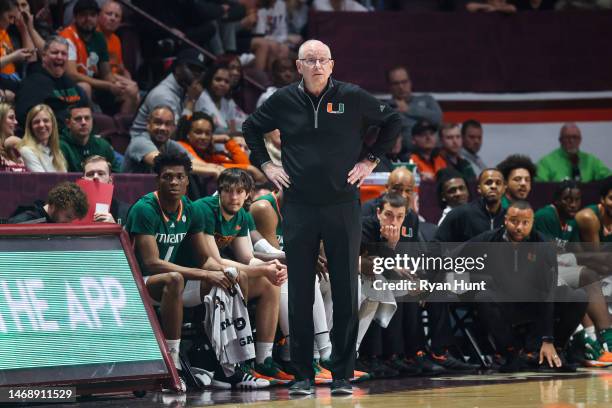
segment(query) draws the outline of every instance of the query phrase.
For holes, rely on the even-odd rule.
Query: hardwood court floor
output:
[[[532,407],[555,408],[612,407],[612,370],[598,370],[592,369],[573,374],[525,373],[513,374],[487,374],[430,378],[409,378],[373,381],[356,385],[354,396],[340,397],[331,397],[328,387],[317,387],[316,395],[296,398],[288,395],[287,388],[274,388],[257,391],[207,391],[182,395],[155,393],[139,399],[131,396],[98,397],[62,407],[156,407],[161,408],[200,407],[220,404],[225,407],[318,408],[402,408],[409,407],[439,408],[490,407],[497,408]]]

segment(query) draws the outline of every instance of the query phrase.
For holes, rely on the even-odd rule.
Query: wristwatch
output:
[[[371,153],[369,153],[366,155],[366,159],[371,162],[375,164],[376,165],[378,165],[381,159]]]

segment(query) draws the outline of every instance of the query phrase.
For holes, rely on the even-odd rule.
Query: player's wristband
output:
[[[554,337],[552,336],[542,336],[542,342],[547,343],[554,343]]]

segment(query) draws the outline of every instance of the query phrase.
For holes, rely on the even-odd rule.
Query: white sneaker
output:
[[[212,385],[214,373],[197,367],[192,366],[191,368],[194,376],[196,378],[201,382],[203,386],[207,387]]]
[[[183,376],[183,374],[182,370],[177,370],[179,378],[180,390],[176,391],[178,390],[168,388],[164,388],[163,387],[162,392],[171,393],[185,393],[187,390],[186,382]]]

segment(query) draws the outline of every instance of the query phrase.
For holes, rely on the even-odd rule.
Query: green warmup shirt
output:
[[[534,226],[536,230],[544,235],[548,240],[554,240],[561,251],[565,251],[568,242],[579,242],[579,232],[577,224],[574,219],[570,220],[564,225],[562,225],[555,206],[551,204],[538,210],[535,214],[535,219]]]
[[[60,148],[67,162],[69,172],[83,172],[82,162],[86,158],[93,155],[98,155],[104,157],[111,165],[112,172],[116,173],[120,171],[113,149],[108,141],[98,136],[90,135],[89,139],[86,145],[81,145],[69,134],[63,134],[60,140]]]
[[[254,201],[268,201],[274,210],[277,217],[277,224],[275,233],[281,250],[284,250],[283,240],[282,221],[282,217],[280,213],[280,208],[276,194],[272,193],[261,196]]]
[[[160,206],[157,196],[157,192],[152,192],[139,199],[130,210],[125,227],[131,236],[141,234],[154,236],[157,243],[160,258],[168,262],[174,263],[179,249],[187,234],[202,232],[204,228],[202,217],[186,197],[182,197],[178,211],[174,213],[164,213]],[[150,274],[143,266],[140,256],[136,253],[142,272],[145,276]]]
[[[221,212],[220,203],[220,196],[213,196],[205,197],[193,202],[193,206],[197,208],[203,216],[203,220],[204,226],[203,230],[205,234],[214,236],[218,248],[221,250],[230,245],[236,237],[242,237],[247,236],[249,228],[248,213],[242,208],[229,220],[225,220]]]
[[[600,222],[600,228],[599,232],[600,242],[612,243],[612,233],[607,235],[604,234],[603,219],[602,220],[603,217],[599,209],[598,204],[592,204],[585,207],[593,211],[598,218]]]

